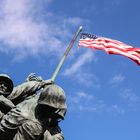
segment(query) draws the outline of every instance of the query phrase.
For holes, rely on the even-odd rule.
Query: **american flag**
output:
[[[98,36],[86,33],[81,33],[80,41],[79,42],[79,46],[83,46],[89,48],[91,48],[99,50],[103,50],[109,54],[116,54],[125,56],[129,58],[135,62],[139,65],[140,65],[140,48],[135,48],[129,45],[127,45],[119,41],[107,38],[102,37],[98,37]]]

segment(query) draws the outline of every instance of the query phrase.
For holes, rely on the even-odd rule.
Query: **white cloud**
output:
[[[122,108],[115,104],[111,105],[106,104],[103,100],[96,99],[94,95],[82,92],[79,92],[74,95],[68,96],[69,105],[69,109],[73,111],[83,112],[87,112],[102,113],[104,112],[114,114],[123,114],[124,112],[124,110]]]
[[[39,49],[37,46],[37,44],[42,43],[41,37],[42,39],[43,35],[43,31],[42,33],[44,27],[42,24],[38,24],[35,22],[34,22],[32,17],[30,16],[31,4],[28,0],[15,0],[14,2],[10,0],[4,0],[6,1],[2,1],[1,13],[0,28],[1,32],[0,33],[0,38],[1,42],[8,46],[7,47],[6,50],[4,45],[3,50],[4,51],[8,51],[8,49],[13,49],[13,50],[17,49],[17,50],[21,49],[23,51],[27,50],[27,53],[29,50],[27,49],[31,49],[31,53],[36,53]]]
[[[90,62],[96,60],[92,58],[94,58],[93,52],[92,51],[88,51],[82,54],[78,57],[76,62],[69,67],[70,68],[65,69],[64,74],[66,76],[71,76],[80,71],[82,67],[86,66],[84,65]]]
[[[78,72],[74,77],[73,76],[74,80],[75,80],[80,84],[84,86],[88,86],[87,87],[91,86],[95,88],[100,88],[101,86],[99,82],[99,80],[97,76],[93,74],[93,72],[84,71],[86,72],[83,71]]]
[[[71,96],[67,97],[70,99],[68,99],[70,102],[70,108],[73,109],[77,109],[78,108],[79,109],[83,107],[84,105],[85,107],[92,102],[94,102],[94,96],[89,94],[87,94],[83,92],[78,92],[74,95],[76,96]]]
[[[123,99],[128,101],[132,103],[133,102],[134,103],[135,102],[139,102],[140,101],[140,97],[135,94],[132,90],[133,89],[123,89],[120,93],[121,98],[123,98]]]
[[[100,86],[98,79],[96,75],[94,75],[93,71],[91,72],[87,69],[91,66],[90,65],[89,63],[93,61],[93,62],[98,60],[97,59],[97,58],[94,53],[90,50],[87,51],[79,56],[76,61],[77,62],[75,62],[67,68],[64,70],[63,75],[63,76],[70,77],[75,80],[79,83],[85,86],[90,86],[92,85],[94,87],[99,88]]]
[[[49,4],[52,0],[41,1],[25,0],[13,0],[15,1],[7,0],[0,0],[1,4],[0,9],[0,42],[1,44],[0,51],[8,53],[12,53],[16,54],[16,57],[21,58],[23,58],[29,55],[37,55],[41,53],[45,53],[44,54],[52,52],[56,54],[59,54],[60,50],[63,50],[65,46],[65,41],[72,35],[71,30],[67,28],[66,24],[71,22],[71,26],[76,25],[76,27],[81,23],[79,22],[84,22],[84,20],[77,17],[70,18],[62,17],[57,16],[57,18],[53,18],[56,17],[53,12],[52,14],[48,9]],[[39,10],[37,10],[43,8],[45,9],[45,11]]]
[[[115,105],[111,105],[111,106],[107,108],[107,112],[113,113],[112,112],[120,114],[124,114],[125,113],[124,109],[120,108],[118,105],[114,104]]]
[[[109,83],[110,83],[112,87],[116,87],[117,86],[123,82],[125,78],[122,74],[117,74],[113,76]]]

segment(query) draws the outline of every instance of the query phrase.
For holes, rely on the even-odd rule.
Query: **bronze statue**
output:
[[[15,107],[15,106],[11,101],[7,99],[7,96],[12,92],[13,88],[13,83],[11,79],[8,75],[4,74],[0,74],[0,121],[2,117],[2,116],[7,113],[7,112],[11,110],[11,108]]]
[[[5,114],[13,108],[18,104],[25,100],[27,98],[31,98],[34,94],[46,85],[54,83],[50,80],[48,80],[44,81],[41,77],[35,75],[35,73],[31,73],[27,78],[25,82],[13,88],[13,83],[11,79],[8,75],[4,74],[0,74],[0,120],[4,114]]]
[[[25,99],[24,101],[20,103],[3,117],[1,122],[0,125],[0,136],[1,140],[54,140],[52,139],[59,140],[63,140],[64,138],[60,128],[59,129],[58,122],[63,119],[64,119],[67,107],[66,106],[66,101],[65,94],[62,88],[56,85],[52,84],[52,85],[45,86],[43,90],[41,91],[40,95],[35,95],[31,97],[33,98]]]
[[[17,105],[19,103],[23,101],[28,97],[28,98],[35,94],[36,94],[37,90],[38,91],[46,85],[52,84],[54,82],[51,79],[47,80],[43,80],[39,75],[38,77],[35,73],[31,73],[23,83],[15,87],[14,88],[12,92],[7,98],[13,102],[13,103]]]
[[[66,112],[67,108],[66,103],[66,99],[65,94],[62,88],[54,84],[55,79],[66,58],[79,34],[82,30],[82,26],[81,25],[75,34],[64,54],[62,58],[58,64],[50,80],[43,80],[42,78],[37,76],[33,73],[29,75],[24,83],[20,85],[13,88],[13,85],[9,93],[12,93],[4,98],[6,99],[14,105],[9,108],[11,109],[7,110],[10,112],[5,112],[5,114],[2,118],[1,122],[0,123],[0,140],[64,140],[64,138],[61,130],[58,124],[60,121],[64,119]],[[0,80],[0,93],[6,93],[7,90],[9,90],[8,86],[3,86],[3,82],[4,81]],[[35,94],[40,90],[40,94]],[[3,103],[3,98],[0,102],[2,101]],[[1,111],[1,107],[0,105],[0,109]]]

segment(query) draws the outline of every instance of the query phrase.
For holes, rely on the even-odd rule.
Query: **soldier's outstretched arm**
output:
[[[46,85],[52,84],[54,83],[51,79],[47,80],[43,80],[42,77],[38,76],[34,73],[33,73],[29,74],[29,75],[25,81],[25,82],[15,87],[14,88],[12,92],[7,98],[11,100],[14,104],[17,104],[24,100],[25,98],[31,95],[36,94],[36,92],[42,88]]]

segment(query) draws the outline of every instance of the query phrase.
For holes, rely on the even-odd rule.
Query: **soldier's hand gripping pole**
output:
[[[53,80],[54,82],[57,75],[65,60],[73,45],[79,34],[82,30],[82,26],[81,25],[75,34],[73,38],[68,47],[64,53],[64,54],[56,68],[51,78],[52,82]]]

